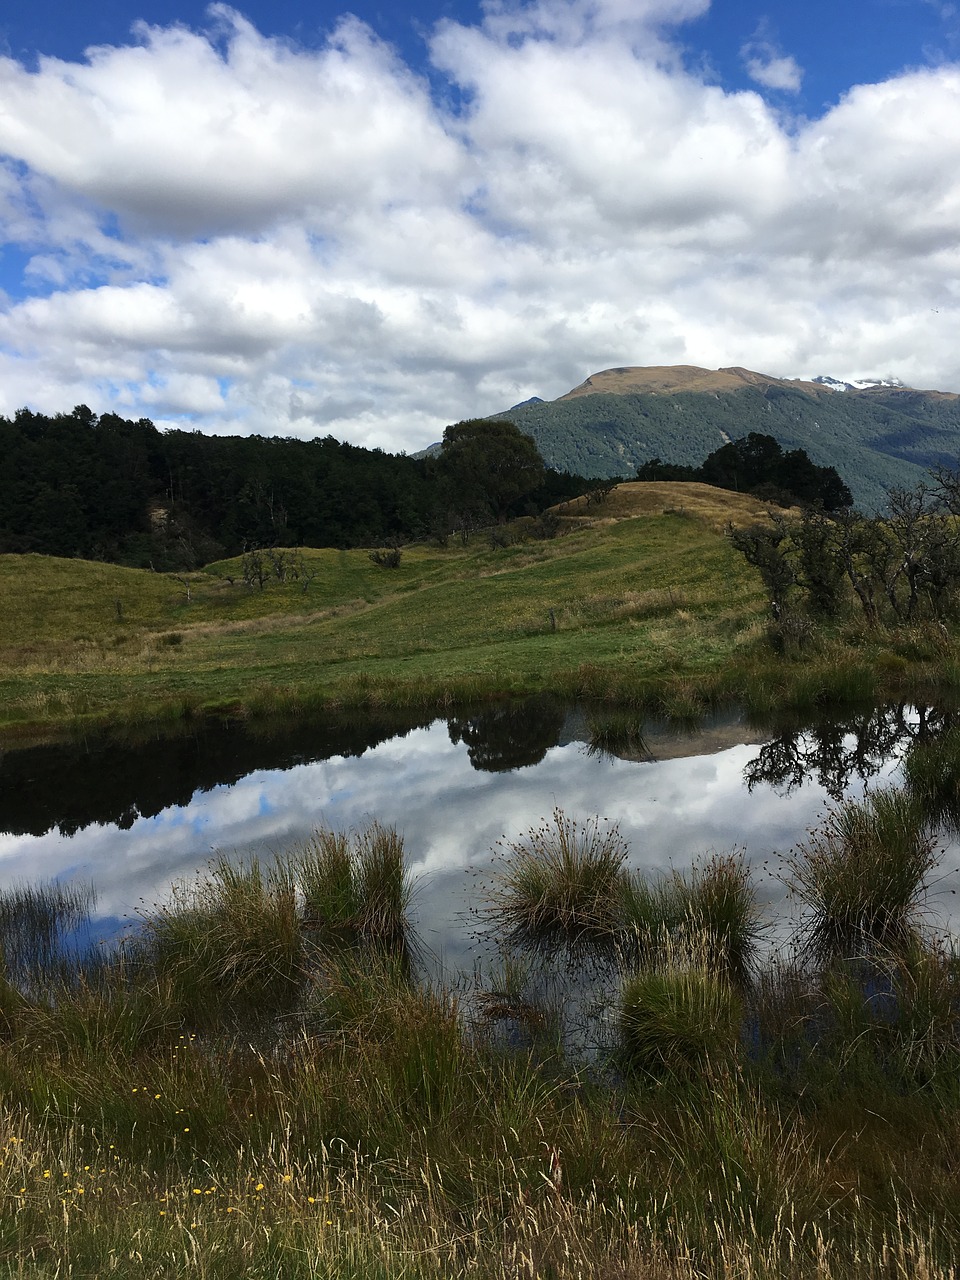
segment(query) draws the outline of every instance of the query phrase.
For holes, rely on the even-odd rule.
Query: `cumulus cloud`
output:
[[[444,21],[430,37],[431,80],[416,73],[357,19],[344,19],[318,49],[266,38],[232,10],[215,5],[207,32],[143,26],[130,46],[92,48],[81,63],[43,59],[35,70],[0,58],[0,230],[28,261],[0,309],[0,411],[26,403],[53,411],[80,401],[168,424],[184,417],[206,430],[337,436],[393,449],[422,447],[456,419],[494,411],[530,395],[560,395],[597,368],[632,363],[742,364],[787,376],[821,370],[848,377],[882,367],[913,383],[960,390],[960,363],[954,339],[960,301],[960,70],[950,63],[857,87],[818,119],[790,120],[759,91],[733,92],[686,69],[674,39],[678,25],[703,13],[707,0],[500,0],[476,26]],[[792,88],[773,42],[757,34],[761,88]]]

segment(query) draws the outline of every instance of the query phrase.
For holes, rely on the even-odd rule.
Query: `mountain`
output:
[[[908,387],[891,379],[849,383],[830,378],[785,380],[737,366],[712,371],[692,365],[615,368],[597,372],[557,400],[528,403],[499,414],[533,436],[549,466],[595,477],[631,475],[639,464],[656,457],[666,462],[697,466],[721,444],[754,431],[772,436],[786,449],[803,448],[817,465],[835,467],[854,493],[856,504],[867,511],[883,509],[888,488],[913,486],[938,465],[955,465],[960,454],[960,395]]]

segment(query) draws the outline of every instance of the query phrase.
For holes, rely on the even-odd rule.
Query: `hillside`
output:
[[[78,560],[16,555],[0,555],[0,589],[18,604],[0,619],[0,729],[22,732],[86,721],[166,718],[174,721],[201,711],[243,714],[356,703],[444,706],[451,699],[576,686],[587,666],[596,679],[641,682],[685,663],[704,670],[728,660],[753,633],[763,603],[759,582],[720,532],[729,521],[750,521],[765,509],[756,500],[698,484],[625,484],[603,505],[570,502],[561,511],[561,536],[494,548],[485,534],[442,548],[426,544],[405,548],[399,569],[377,568],[364,550],[302,550],[307,575],[296,581],[268,581],[262,591],[243,585],[236,561],[217,562],[194,574],[177,576]]]
[[[867,510],[882,510],[889,487],[909,487],[926,477],[930,467],[955,464],[960,453],[960,395],[893,386],[838,392],[812,382],[781,380],[738,367],[712,371],[692,366],[611,369],[596,374],[557,400],[520,406],[504,415],[534,437],[549,466],[586,475],[610,476],[631,474],[639,464],[657,456],[665,462],[696,466],[724,441],[756,431],[772,436],[786,449],[803,448],[817,465],[835,467],[854,493],[857,504]]]

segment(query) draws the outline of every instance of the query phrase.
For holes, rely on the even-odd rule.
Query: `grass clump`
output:
[[[409,874],[405,866],[402,837],[392,828],[374,822],[351,839],[346,834],[320,828],[295,859],[294,874],[303,899],[305,925],[323,939],[362,940],[395,943],[405,934],[412,892]]]
[[[143,919],[139,941],[142,960],[160,979],[169,982],[188,1020],[208,1023],[248,1012],[267,1002],[279,1009],[289,1008],[296,996],[303,961],[302,932],[293,876],[284,864],[264,865],[257,859],[240,866],[221,856],[193,882],[175,883],[170,902],[157,907]]]
[[[821,961],[836,956],[861,956],[901,950],[920,935],[927,876],[936,863],[934,840],[927,830],[921,810],[906,790],[887,789],[838,805],[789,863],[789,887],[806,909],[799,936],[803,950]]]
[[[351,838],[339,833],[320,829],[305,849],[266,865],[257,859],[241,866],[221,857],[196,881],[174,885],[171,901],[145,915],[135,948],[138,962],[170,987],[186,1018],[205,1024],[240,1018],[266,1005],[279,1014],[294,1009],[319,950],[332,945],[376,943],[399,949],[405,944],[410,891],[401,838],[394,829],[375,823]]]
[[[622,887],[622,941],[625,953],[641,960],[654,956],[664,947],[705,947],[709,964],[744,982],[749,976],[757,956],[762,929],[756,890],[749,866],[742,853],[710,854],[685,874],[676,870],[653,884],[637,875],[627,876]]]
[[[935,740],[916,744],[904,759],[902,768],[906,788],[924,809],[931,822],[944,826],[953,834],[960,832],[960,729],[952,728]]]
[[[552,820],[530,829],[524,838],[506,844],[506,863],[492,897],[490,911],[512,942],[549,948],[611,941],[618,931],[627,847],[615,823],[606,827],[598,817],[582,823],[555,809]]]
[[[15,982],[26,983],[29,975],[50,975],[69,962],[69,939],[89,921],[91,909],[95,903],[95,894],[91,886],[52,882],[44,884],[17,884],[0,894],[0,956],[6,976]]]
[[[630,976],[623,985],[620,998],[618,1036],[621,1056],[627,1067],[657,1075],[666,1073],[684,1076],[729,1064],[736,1055],[743,1018],[743,1003],[732,984],[721,974],[695,963],[674,962],[660,968]]]

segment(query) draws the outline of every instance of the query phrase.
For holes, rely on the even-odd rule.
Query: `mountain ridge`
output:
[[[773,377],[738,365],[712,371],[695,365],[623,366],[599,371],[554,401],[532,401],[490,416],[508,419],[533,436],[548,466],[589,476],[608,477],[631,475],[639,464],[658,457],[665,462],[697,466],[721,444],[754,431],[773,436],[784,449],[803,448],[817,465],[835,467],[854,493],[856,504],[866,510],[884,509],[889,488],[912,487],[938,465],[956,465],[960,450],[960,394],[935,390],[920,390],[880,378],[870,385]]]

